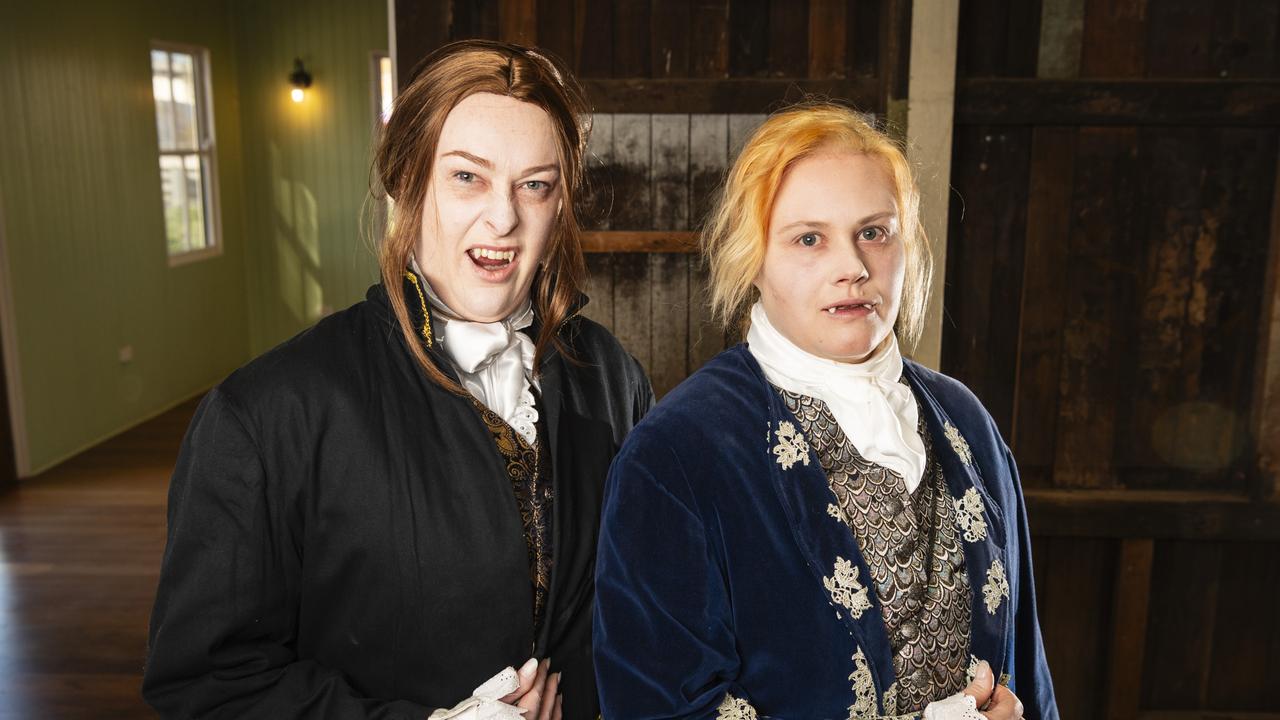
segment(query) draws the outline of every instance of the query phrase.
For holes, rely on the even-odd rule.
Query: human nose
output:
[[[856,242],[850,242],[836,256],[838,275],[836,280],[837,284],[856,284],[866,280],[869,276],[868,270],[861,256]]]
[[[485,221],[495,235],[501,237],[509,234],[519,225],[519,220],[514,193],[494,192],[491,197],[485,212]]]

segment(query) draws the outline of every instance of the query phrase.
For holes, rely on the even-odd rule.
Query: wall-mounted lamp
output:
[[[289,76],[290,83],[293,87],[290,94],[293,101],[299,103],[303,101],[305,93],[304,92],[312,83],[312,76],[305,68],[301,58],[295,58],[294,70]]]

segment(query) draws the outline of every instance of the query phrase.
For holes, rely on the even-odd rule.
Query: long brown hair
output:
[[[512,44],[481,40],[466,40],[447,44],[425,58],[415,79],[396,98],[393,111],[376,151],[375,166],[382,185],[395,204],[378,252],[382,280],[401,331],[413,355],[431,380],[455,392],[465,392],[430,361],[411,318],[402,289],[410,258],[421,236],[424,206],[441,131],[449,112],[463,99],[477,93],[490,93],[518,99],[543,109],[553,122],[561,175],[561,209],[531,291],[535,314],[541,324],[535,343],[535,369],[550,347],[565,352],[559,333],[570,318],[583,284],[585,268],[574,201],[584,176],[584,159],[590,127],[589,107],[580,86],[559,61],[539,50]]]

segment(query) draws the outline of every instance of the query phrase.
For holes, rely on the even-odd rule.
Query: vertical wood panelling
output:
[[[581,221],[584,227],[601,230],[609,229],[609,214],[612,196],[612,179],[606,174],[613,165],[613,115],[596,115],[593,119],[592,130],[589,140],[587,165],[588,177],[587,193],[583,202],[584,212]],[[613,269],[612,256],[607,254],[593,254],[586,257],[588,277],[585,292],[590,300],[583,314],[608,328],[614,327],[613,300]]]
[[[1213,664],[1212,651],[1216,629],[1213,619],[1217,613],[1223,544],[1178,540],[1162,541],[1156,549],[1151,588],[1152,597],[1161,599],[1151,607],[1146,651],[1147,665],[1143,680],[1143,706],[1151,708],[1203,708]]]
[[[246,298],[243,154],[230,1],[177,7],[146,1],[122,7],[54,1],[36,6],[8,3],[0,7],[0,194],[14,325],[15,380],[22,392],[28,473],[35,473],[208,387],[249,357],[249,314]],[[223,252],[219,256],[170,268],[165,245],[155,118],[148,53],[152,39],[206,47],[210,53]],[[121,364],[117,353],[123,345],[133,347],[133,361]]]
[[[538,24],[537,20],[538,0],[499,0],[498,5],[499,30],[498,35],[500,40],[530,46],[538,44]]]
[[[1119,544],[1119,555],[1116,567],[1112,616],[1112,630],[1109,643],[1109,669],[1105,703],[1107,720],[1128,720],[1137,716],[1139,709],[1147,623],[1150,600],[1151,578],[1154,550],[1154,541],[1150,539],[1124,539]]]
[[[691,76],[701,78],[723,78],[728,76],[729,41],[728,0],[692,0],[692,28],[691,37],[697,40],[691,44]]]
[[[1275,611],[1275,595],[1267,590],[1280,587],[1280,547],[1275,544],[1229,544],[1223,548],[1216,615],[1209,619],[1220,630],[1215,632],[1209,673],[1207,706],[1220,710],[1259,711],[1276,710],[1275,683],[1280,674],[1280,656],[1274,653],[1273,645],[1280,636],[1280,616]]]
[[[726,115],[690,115],[690,224],[696,227],[705,226],[717,189],[723,181],[729,162],[729,121]],[[724,348],[725,336],[719,325],[712,320],[707,292],[707,272],[698,262],[689,262],[689,345],[687,353],[687,366],[691,373]]]
[[[769,59],[769,0],[734,0],[730,5],[729,21],[730,37],[729,60],[730,75],[737,77],[763,76],[767,74]]]
[[[689,286],[688,279],[690,255],[663,253],[649,256],[650,272],[651,312],[650,328],[652,357],[650,368],[650,379],[657,394],[661,397],[690,373],[686,359],[689,342]],[[652,120],[652,190],[654,202],[652,228],[658,230],[682,230],[687,228],[689,200],[688,185],[690,128],[688,115],[653,115]]]
[[[614,3],[612,35],[613,39],[613,75],[619,77],[644,77],[648,75],[651,66],[650,45],[650,0],[619,0]]]
[[[769,74],[784,77],[804,77],[808,68],[808,3],[791,0],[771,0],[768,4],[768,22],[766,27],[767,33]],[[861,3],[865,5],[872,5],[875,3]]]
[[[1042,0],[1038,56],[1036,68],[1036,76],[1043,79],[1066,79],[1078,77],[1080,70],[1083,26],[1084,22],[1084,0]]]
[[[1133,277],[1129,254],[1134,246],[1132,209],[1139,177],[1134,155],[1136,133],[1131,129],[1082,129],[1077,148],[1074,200],[1076,210],[1069,241],[1070,275],[1063,301],[1067,309],[1063,332],[1063,357],[1060,372],[1059,420],[1055,456],[1055,484],[1064,487],[1105,487],[1115,483],[1116,405],[1119,399],[1115,367],[1126,358],[1131,339],[1120,328],[1121,308],[1129,306]]]
[[[651,54],[650,75],[655,78],[673,78],[688,77],[690,70],[691,48],[691,9],[687,0],[653,0],[650,28],[650,48]]]
[[[1105,657],[1111,622],[1112,598],[1108,584],[1093,579],[1114,577],[1115,568],[1115,543],[1109,540],[1086,538],[1039,538],[1034,548],[1036,563],[1043,565],[1043,583],[1038,588],[1041,628],[1062,718],[1084,718],[1099,717],[1103,708],[1103,691],[1106,679],[1106,663],[1100,660]]]
[[[615,185],[616,199],[610,224],[613,229],[649,229],[652,222],[651,135],[651,116],[620,114],[614,116],[614,159],[616,168]],[[649,259],[646,254],[623,253],[614,255],[614,332],[625,348],[635,356],[648,371],[652,366],[651,326],[652,308],[649,272]]]
[[[810,0],[809,9],[809,50],[808,77],[815,78],[843,77],[846,69],[846,42],[845,34],[847,23],[846,13],[847,5],[846,0]]]
[[[1081,76],[1106,78],[1113,77],[1142,77],[1145,69],[1147,0],[1086,0],[1085,13],[1085,23],[1082,44]]]
[[[1024,244],[1027,231],[1027,181],[1029,169],[1030,134],[1025,128],[962,127],[963,138],[959,141],[953,183],[964,191],[954,194],[950,219],[950,242],[947,253],[946,314],[958,329],[948,334],[943,349],[943,364],[981,399],[1005,437],[1011,434],[1015,388],[1009,380],[1016,376]]]
[[[1011,440],[1021,469],[1023,482],[1030,487],[1050,484],[1054,457],[1057,426],[1062,335],[1065,307],[1058,299],[1064,293],[1067,280],[1064,272],[1070,228],[1076,133],[1072,128],[1037,128],[1032,135],[1026,237],[1020,314],[1018,370],[1015,385],[1014,423]]]

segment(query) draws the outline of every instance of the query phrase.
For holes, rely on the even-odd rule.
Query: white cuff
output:
[[[985,716],[978,712],[976,706],[976,700],[970,695],[960,692],[943,700],[930,703],[926,706],[924,713],[924,720],[986,720]]]
[[[451,709],[434,711],[427,720],[522,720],[525,710],[502,703],[499,699],[519,689],[519,679],[515,669],[507,667],[474,690],[473,695]]]

